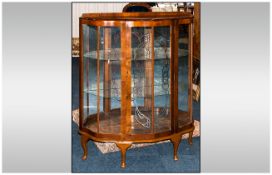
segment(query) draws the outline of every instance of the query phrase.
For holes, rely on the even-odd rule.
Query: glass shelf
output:
[[[104,89],[102,87],[99,91],[99,97],[106,98],[120,98],[121,89],[120,88],[116,88]],[[164,90],[163,91],[161,85],[154,85],[154,96],[169,95],[169,92],[168,92]],[[85,88],[84,93],[91,95],[93,95],[97,96],[97,89],[95,88],[93,89],[88,89],[90,90],[86,89]],[[139,87],[134,87],[140,89],[141,87],[142,95],[138,95],[137,93],[136,97],[148,97],[142,93],[144,93],[144,89],[147,88],[152,88],[152,86],[137,86]],[[118,91],[118,92],[117,96],[116,94],[111,94],[110,96],[106,96],[104,95],[104,91]],[[150,94],[149,96],[151,96]],[[133,95],[132,96],[133,98]]]
[[[171,26],[160,26],[158,27],[131,27],[131,35],[126,42],[130,47],[127,59],[130,61],[129,70],[123,69],[128,72],[130,85],[130,97],[127,101],[123,99],[129,106],[129,110],[131,114],[132,130],[128,133],[132,134],[143,133],[151,133],[150,128],[145,127],[146,121],[143,120],[149,120],[150,124],[156,129],[153,132],[171,131],[170,103],[171,104],[170,98],[173,98],[170,86],[175,85],[171,80],[171,64],[172,60],[171,35]],[[122,93],[122,85],[121,81],[127,81],[122,74],[122,59],[124,50],[121,51],[121,31],[120,27],[97,27],[85,26],[84,28],[86,37],[84,41],[85,43],[83,54],[84,70],[84,119],[89,118],[86,125],[96,131],[93,127],[95,123],[89,123],[96,121],[96,117],[99,113],[100,119],[101,128],[99,132],[111,133],[116,132],[120,133],[120,110],[122,110],[121,99],[123,95],[128,93]],[[178,94],[174,95],[178,97],[176,107],[179,111],[183,111],[176,117],[180,121],[187,121],[178,126],[183,126],[190,118],[188,114],[189,108],[188,94],[189,90],[188,71],[189,47],[188,26],[181,25],[179,33],[178,44],[175,48],[178,53],[178,64],[177,68],[178,74]],[[111,131],[106,128],[111,123],[113,126]],[[154,120],[151,120],[153,114]]]
[[[100,59],[98,60],[105,61],[111,60],[112,61],[116,60],[120,61],[120,55],[121,57],[120,48],[109,49],[108,52],[109,56],[108,59],[105,59],[105,57],[104,55],[106,50],[99,50]],[[165,55],[164,48],[160,47],[161,48],[156,48],[156,46],[154,50],[155,55],[155,59],[165,59]],[[84,54],[84,58],[97,59],[97,51],[92,51],[88,52],[85,52]],[[148,60],[141,54],[140,54],[136,57],[132,57],[132,60],[130,61],[144,60],[142,61]],[[178,56],[187,56],[188,54],[188,50],[183,49],[179,49],[179,52],[182,53]],[[140,48],[133,48],[133,51],[131,52],[145,52],[142,50],[144,50],[143,48],[139,49]],[[170,56],[170,49],[168,46],[167,50],[167,54],[169,58]]]

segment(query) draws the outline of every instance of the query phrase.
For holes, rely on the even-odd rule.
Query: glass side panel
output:
[[[96,89],[97,85],[97,64],[96,60],[97,40],[97,31],[96,27],[90,26],[84,24],[83,27],[83,61],[84,83],[84,97],[83,95],[84,101],[84,114],[83,123],[84,127],[96,132],[97,131],[97,127],[94,121],[96,121],[97,117],[97,93]]]
[[[109,133],[116,134],[120,133],[120,123],[121,117],[120,119],[121,114],[120,110],[121,106],[121,76],[120,43],[121,45],[120,38],[120,28],[116,27],[100,27],[100,48],[99,53],[100,51],[99,64],[100,71],[99,78],[100,76],[99,85],[100,109],[99,118],[99,133]]]
[[[131,29],[131,56],[131,100],[132,98],[131,104],[132,108],[131,110],[132,114],[131,119],[131,134],[138,134],[151,133],[152,109],[152,73],[151,44],[151,36],[152,32],[150,27],[135,27]]]
[[[178,109],[179,113],[178,118],[178,126],[181,127],[191,122],[191,120],[188,114],[188,94],[189,90],[188,73],[189,52],[189,26],[187,25],[180,25],[179,28],[179,38],[178,42],[179,46],[178,55]]]
[[[171,130],[171,126],[170,105],[170,88],[171,84],[170,79],[170,61],[171,57],[170,40],[170,27],[154,27],[154,64],[154,109],[155,131],[156,133],[163,132]]]

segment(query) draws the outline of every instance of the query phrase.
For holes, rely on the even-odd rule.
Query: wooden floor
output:
[[[97,115],[95,114],[91,115],[87,118],[86,119],[84,123],[84,127],[94,132],[104,133],[111,134],[119,134],[120,132],[120,126],[121,120],[120,109],[113,109],[108,113],[100,112],[99,115],[99,122],[97,122]],[[131,123],[131,133],[129,134],[140,134],[157,133],[169,131],[171,130],[171,117],[168,109],[158,108],[154,109],[155,115],[154,120],[154,132],[152,129],[153,127],[151,122],[149,129],[141,125],[135,118],[135,110],[136,109],[132,108]],[[178,121],[178,125],[180,128],[190,123],[191,122],[187,112],[181,111],[179,111]],[[140,108],[140,111],[151,119],[151,110],[144,110]]]

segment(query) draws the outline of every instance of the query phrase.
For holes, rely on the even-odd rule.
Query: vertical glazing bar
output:
[[[125,134],[130,133],[131,127],[131,28],[127,27],[126,22],[122,23],[121,34],[121,55],[122,53],[121,62],[121,130],[122,136],[127,135]]]
[[[89,74],[90,60],[88,59],[91,59],[87,57],[86,60],[86,81],[85,79],[86,83],[86,103],[87,111],[87,115],[89,115],[89,109],[90,105],[89,100],[90,95],[89,91],[90,93],[89,89],[90,91],[89,86]],[[87,32],[85,37],[87,38],[86,47],[86,53],[89,53],[90,51],[90,28],[88,28]]]
[[[109,113],[110,112],[111,104],[110,96],[111,94],[110,84],[111,86],[110,80],[111,82],[110,73],[110,58],[109,54],[111,47],[111,29],[109,28],[105,28],[104,31],[104,42],[105,40],[104,48],[105,46],[104,51],[105,52],[104,55],[105,59],[104,64],[104,84],[103,82],[104,87],[104,91],[103,108],[105,113]]]
[[[80,18],[79,27],[79,38],[80,42],[79,43],[80,51],[79,68],[79,129],[82,129],[83,125],[84,105],[84,98],[83,100],[84,94],[84,86],[83,84],[84,80],[83,63],[83,36],[83,25],[81,20]]]
[[[170,27],[170,59],[170,108],[171,124],[171,132],[175,132],[175,126],[174,128],[175,121],[174,104],[174,88],[173,84],[174,85],[174,53],[175,48],[174,47],[174,39],[172,38],[176,37],[174,35],[174,23],[172,20],[172,23]]]
[[[96,28],[97,40],[97,131],[99,134],[99,121],[100,115],[99,117],[100,111],[100,63],[99,65],[100,61],[100,27],[98,27]]]
[[[151,121],[152,125],[152,132],[153,134],[155,130],[154,127],[155,120],[154,119],[155,114],[154,113],[154,66],[155,62],[154,57],[155,59],[154,48],[155,50],[154,45],[154,27],[152,27],[151,32],[151,38],[150,36],[151,40],[150,38],[151,44],[150,48],[151,50],[151,62],[152,60],[151,67],[152,76],[151,79],[152,79],[151,81],[152,85],[151,83],[152,97],[151,102],[152,104],[151,103],[152,107],[152,117]]]
[[[171,75],[170,74],[171,81],[170,86],[171,92],[170,97],[171,121],[171,131],[175,133],[178,125],[178,28],[179,30],[177,21],[175,19],[173,22],[172,20],[171,31],[171,40],[170,44],[171,50],[171,62],[170,69]]]
[[[179,49],[179,41],[178,43],[179,35],[179,27],[178,22],[176,19],[174,22],[174,26],[173,35],[174,39],[173,44],[174,42],[173,49],[174,53],[173,54],[173,60],[174,64],[173,68],[174,72],[174,83],[173,81],[174,89],[174,93],[173,91],[174,96],[172,97],[174,97],[173,101],[174,101],[173,105],[174,111],[174,127],[175,133],[178,127],[178,120],[179,116],[178,105],[178,79],[179,65],[178,67],[179,59],[178,55]]]
[[[189,117],[191,121],[192,122],[193,122],[192,119],[192,93],[193,95],[192,90],[192,74],[193,58],[193,23],[190,23],[189,26],[189,32],[188,30],[189,36],[189,49],[188,72],[188,86],[189,84],[188,92],[189,90],[188,95],[188,111]]]
[[[174,121],[173,118],[174,120],[173,109],[173,90],[172,86],[174,78],[173,75],[173,61],[172,57],[173,49],[173,35],[172,37],[173,33],[173,21],[170,27],[170,53],[171,51],[170,56],[170,88],[169,86],[170,90],[170,102],[169,107],[170,111],[171,123],[171,132],[174,132],[174,124],[173,126]]]

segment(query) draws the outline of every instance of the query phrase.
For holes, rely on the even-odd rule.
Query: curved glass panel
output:
[[[120,119],[121,113],[120,111],[121,107],[120,102],[121,104],[121,70],[120,63],[121,65],[120,55],[121,51],[120,44],[121,44],[120,39],[120,28],[116,27],[100,27],[100,32],[99,38],[100,36],[99,63],[99,67],[100,71],[99,78],[100,76],[99,89],[100,104],[99,123],[99,133],[109,133],[116,134],[120,133]]]
[[[179,113],[178,118],[178,127],[180,128],[190,123],[191,121],[188,110],[188,103],[189,83],[188,75],[189,67],[189,39],[189,26],[187,25],[180,25],[179,28],[179,38],[178,42],[179,46],[178,51],[178,109]]]
[[[120,82],[121,77],[120,62],[120,29],[117,27],[94,27],[86,25],[83,25],[84,51],[84,117],[85,119],[84,126],[92,131],[102,133],[107,133],[118,134],[120,131],[120,93],[121,89]]]
[[[97,57],[96,53],[97,47],[97,28],[93,26],[89,26],[85,24],[83,26],[83,64],[84,80],[83,84],[84,94],[83,99],[84,97],[84,104],[83,106],[84,110],[83,123],[84,127],[88,128],[93,131],[97,132],[97,127],[95,123],[97,116],[96,117],[97,111],[97,78]]]

